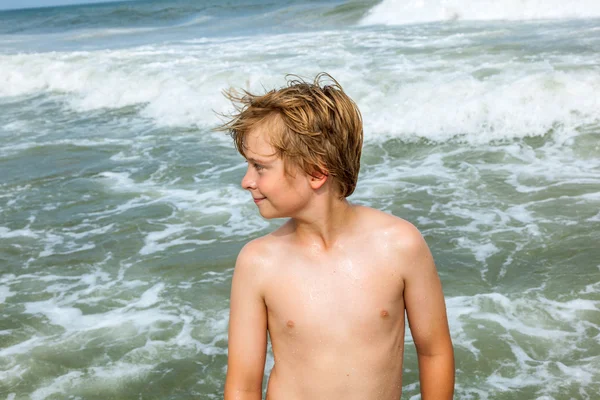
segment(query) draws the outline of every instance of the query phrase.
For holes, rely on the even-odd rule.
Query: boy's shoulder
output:
[[[372,235],[376,235],[381,240],[388,239],[406,245],[416,241],[418,242],[422,240],[422,236],[418,229],[413,224],[402,218],[386,212],[364,206],[355,206],[359,217],[357,220],[357,227],[363,234]]]
[[[246,243],[241,250],[238,256],[238,264],[243,263],[248,264],[248,263],[265,265],[275,260],[276,256],[281,252],[281,246],[284,241],[285,234],[291,231],[290,225],[289,221],[274,231],[267,234],[261,237],[256,238]]]
[[[400,270],[403,275],[423,270],[420,266],[428,259],[431,258],[431,252],[424,238],[418,229],[411,223],[404,219],[388,213],[367,207],[363,207],[360,211],[363,217],[362,230],[363,239],[358,242],[363,246],[372,247],[377,255],[390,261],[389,265],[396,270]]]
[[[401,252],[414,251],[419,251],[426,245],[420,232],[413,224],[402,218],[389,213],[365,206],[354,205],[356,216],[354,225],[350,227],[348,235],[354,236],[353,240],[367,245],[375,243],[384,244]],[[290,246],[285,245],[294,232],[294,225],[290,220],[276,230],[261,237],[251,240],[243,247],[238,256],[238,262],[249,264],[267,266],[289,255]]]

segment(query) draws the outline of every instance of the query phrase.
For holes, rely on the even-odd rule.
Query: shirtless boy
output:
[[[452,399],[454,384],[454,359],[441,284],[428,246],[416,228],[405,220],[367,207],[350,204],[346,199],[354,190],[358,176],[363,135],[362,121],[358,108],[329,75],[319,74],[313,83],[295,80],[286,87],[258,96],[245,92],[243,96],[231,92],[227,95],[237,106],[237,113],[222,128],[230,132],[238,150],[249,163],[241,184],[252,196],[261,215],[267,219],[288,217],[288,221],[274,232],[250,242],[240,251],[234,271],[231,292],[227,375],[225,385],[225,400],[261,399],[268,333],[271,339],[275,363],[268,381],[267,400],[398,400],[401,396],[406,313],[418,356],[422,400]],[[324,86],[324,78],[333,81]]]

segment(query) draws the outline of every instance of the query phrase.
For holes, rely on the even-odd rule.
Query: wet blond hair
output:
[[[332,178],[342,198],[351,195],[355,189],[358,177],[363,139],[363,130],[361,114],[356,104],[343,90],[340,84],[327,73],[319,73],[312,84],[296,76],[287,75],[288,83],[286,87],[269,91],[262,95],[256,95],[244,90],[229,89],[223,93],[234,105],[235,113],[224,117],[228,120],[216,129],[226,131],[231,135],[239,153],[245,157],[245,136],[254,128],[266,122],[274,122],[280,132],[270,133],[270,141],[278,156],[283,159],[287,173],[289,164],[296,166],[311,176],[327,175]],[[325,79],[330,80],[328,84],[322,83]]]

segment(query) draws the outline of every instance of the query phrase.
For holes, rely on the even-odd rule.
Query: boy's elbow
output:
[[[224,395],[224,400],[262,400],[262,390],[248,389],[234,387],[230,387],[226,385]]]
[[[415,345],[418,356],[429,357],[449,357],[454,358],[454,351],[452,342],[449,336],[438,338],[435,340],[420,342],[415,341]]]
[[[262,382],[251,382],[247,379],[243,379],[228,373],[226,378],[224,392],[224,400],[262,400]]]

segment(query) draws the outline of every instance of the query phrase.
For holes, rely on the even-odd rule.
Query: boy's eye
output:
[[[254,164],[255,169],[259,171],[265,168],[263,167],[265,166],[263,166],[259,164]]]

